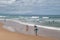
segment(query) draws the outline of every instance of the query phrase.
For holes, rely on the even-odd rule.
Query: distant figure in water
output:
[[[54,19],[53,22],[52,20],[53,24],[55,23]]]
[[[29,30],[29,26],[27,24],[26,26],[26,31],[28,31]]]
[[[36,35],[37,37],[37,33],[38,29],[36,25],[35,24],[34,29]]]

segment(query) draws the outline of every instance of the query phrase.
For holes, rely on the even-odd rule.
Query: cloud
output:
[[[4,12],[4,13],[18,13],[18,14],[22,14],[23,13],[24,14],[24,13],[33,13],[36,14],[36,11],[38,13],[38,12],[44,14],[45,12],[47,13],[50,12],[51,13],[51,12],[53,13],[53,12],[55,12],[55,11],[58,12],[58,11],[55,10],[60,10],[60,0],[0,0],[0,12]],[[53,10],[51,11],[51,10]],[[52,12],[52,11],[54,11]]]
[[[11,4],[17,0],[0,0],[0,4],[3,4],[1,5],[6,4]]]
[[[12,0],[8,1],[9,4],[11,4],[15,2],[17,0]]]

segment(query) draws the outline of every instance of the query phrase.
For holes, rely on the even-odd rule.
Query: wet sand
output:
[[[56,39],[50,38],[37,36],[27,35],[19,33],[11,32],[7,30],[2,28],[2,26],[5,24],[1,23],[0,24],[0,40],[58,40]]]

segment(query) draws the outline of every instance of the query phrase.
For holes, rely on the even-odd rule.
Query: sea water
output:
[[[0,19],[12,19],[17,20],[28,23],[38,25],[48,26],[55,27],[60,27],[60,15],[28,15],[30,16],[26,15],[22,15],[24,16],[19,15],[13,16],[9,15],[11,16],[4,15],[6,16],[0,16]]]
[[[41,15],[37,16],[28,16],[22,17],[24,16],[20,17],[22,19],[19,19],[23,22],[25,22],[37,25],[50,26],[56,27],[60,27],[60,16],[58,15]]]

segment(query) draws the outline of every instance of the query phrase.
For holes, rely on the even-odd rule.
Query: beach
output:
[[[50,40],[51,39],[52,40],[53,39],[53,40],[59,40],[60,39],[60,29],[57,28],[54,28],[54,27],[41,26],[41,25],[37,25],[38,28],[37,37],[34,30],[34,24],[29,24],[29,23],[22,22],[20,20],[14,20],[14,19],[6,19],[6,21],[3,20],[0,20],[0,23],[1,23],[0,25],[1,25],[1,27],[0,30],[3,30],[3,32],[4,34],[3,35],[7,35],[8,34],[8,35],[11,35],[13,37],[13,36],[15,37],[14,35],[24,35],[25,38],[25,35],[27,36],[27,38],[29,37],[29,38],[32,37],[31,40],[35,39],[35,38],[38,38],[37,40],[41,40],[40,38],[42,38],[42,40],[44,39],[45,40],[46,39],[46,40]],[[28,31],[26,31],[26,25],[28,25],[28,27],[29,28]],[[5,31],[7,31],[7,33]],[[9,34],[12,33],[12,34]],[[2,32],[1,33],[2,34]],[[32,38],[34,38],[32,39]],[[4,33],[5,32],[5,33]],[[6,34],[5,33],[6,33]],[[27,40],[27,39],[26,39]]]
[[[47,37],[37,36],[28,35],[19,33],[13,32],[7,30],[2,27],[4,24],[2,23],[0,23],[0,40],[58,40],[56,39]]]
[[[0,40],[60,40],[60,0],[0,0]]]

